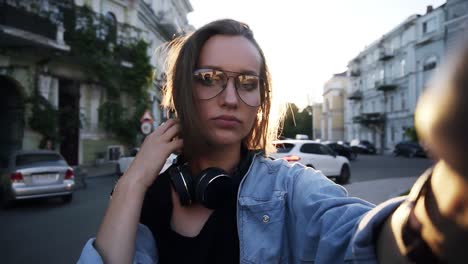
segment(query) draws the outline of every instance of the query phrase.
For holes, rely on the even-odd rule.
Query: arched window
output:
[[[437,57],[435,56],[431,56],[425,60],[423,66],[423,71],[429,71],[435,69],[437,66]]]
[[[116,41],[117,33],[117,20],[115,14],[111,12],[107,12],[105,15],[105,22],[107,30],[106,31],[107,34],[106,35],[108,40],[112,42],[114,42]]]

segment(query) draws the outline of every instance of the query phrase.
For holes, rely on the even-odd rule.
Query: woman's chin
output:
[[[211,146],[226,146],[239,144],[242,142],[242,138],[237,135],[233,134],[229,134],[223,133],[224,134],[213,135],[209,141]]]

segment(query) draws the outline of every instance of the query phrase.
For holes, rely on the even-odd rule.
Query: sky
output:
[[[189,23],[197,28],[216,19],[231,18],[247,23],[252,29],[257,40],[262,48],[272,75],[273,85],[273,97],[282,102],[294,102],[300,109],[315,102],[322,102],[323,86],[334,74],[344,72],[349,61],[357,56],[364,48],[394,28],[412,14],[425,14],[427,5],[431,5],[435,8],[445,3],[445,0],[328,0],[324,1],[310,0],[289,0],[285,1],[269,0],[189,0],[194,10],[188,14]]]

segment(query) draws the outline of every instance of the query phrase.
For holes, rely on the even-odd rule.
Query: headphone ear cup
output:
[[[212,209],[216,209],[221,207],[231,201],[233,196],[232,194],[233,190],[233,180],[231,176],[225,171],[219,168],[208,168],[202,171],[197,179],[197,183],[195,189],[195,196],[198,202],[202,204],[206,207]]]
[[[188,169],[184,164],[180,166],[175,166],[169,169],[169,172],[172,186],[178,195],[180,202],[182,206],[186,206],[191,205],[194,201],[194,194],[193,187],[192,178]]]

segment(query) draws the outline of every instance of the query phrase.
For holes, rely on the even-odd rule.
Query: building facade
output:
[[[323,104],[321,103],[315,103],[313,104],[312,105],[313,127],[312,135],[313,139],[321,139],[322,137],[322,130],[321,126],[322,120]]]
[[[381,153],[391,151],[398,142],[409,139],[406,135],[406,131],[414,128],[414,113],[418,99],[439,64],[445,56],[445,4],[435,9],[428,5],[426,15],[413,15],[370,45],[348,64],[348,74],[350,81],[347,100],[345,104],[345,140],[349,141],[356,138],[368,140],[374,143]]]
[[[349,86],[349,79],[346,72],[334,74],[332,78],[325,83],[323,94],[323,106],[321,118],[321,139],[328,141],[340,141],[344,139],[344,102],[346,98],[347,87]]]
[[[91,27],[95,30],[90,36],[102,44],[102,54],[113,54],[112,60],[103,57],[103,63],[90,65],[121,67],[123,72],[136,66],[132,60],[131,47],[141,40],[148,44],[146,53],[155,72],[163,72],[157,58],[152,57],[155,48],[188,28],[186,15],[193,10],[188,0],[177,1],[161,0],[132,1],[112,0],[25,1],[3,0],[0,4],[0,82],[0,120],[8,127],[0,134],[0,160],[2,164],[12,151],[22,149],[38,149],[49,134],[57,133],[54,146],[67,160],[71,165],[91,163],[98,159],[104,160],[115,159],[123,150],[123,144],[114,135],[103,128],[99,110],[112,96],[112,90],[106,89],[95,70],[87,68],[85,55],[77,54],[77,45],[86,50],[87,39],[76,39],[74,32],[88,32]],[[162,115],[155,105],[159,106],[161,85],[148,85],[149,99],[152,104],[156,123],[161,122]],[[139,107],[127,92],[132,93],[129,87],[114,103],[125,106],[130,113]],[[46,113],[59,113],[54,118]],[[118,79],[109,78],[110,85]],[[105,68],[100,68],[100,72],[105,72]],[[112,72],[107,72],[108,76],[112,76]],[[126,111],[121,115],[130,115]],[[96,49],[93,54],[101,52]]]

